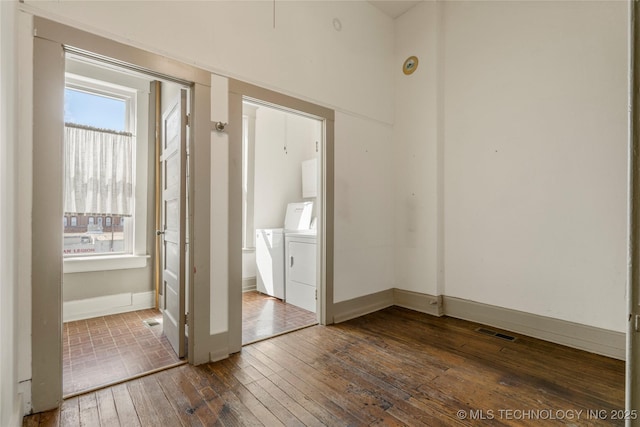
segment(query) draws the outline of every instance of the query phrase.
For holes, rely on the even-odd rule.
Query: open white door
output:
[[[181,88],[179,97],[164,110],[162,118],[162,140],[160,158],[160,171],[162,178],[162,229],[156,232],[163,240],[162,251],[163,321],[164,333],[180,359],[186,355],[185,338],[185,257],[186,211],[185,190],[186,186],[187,92]]]

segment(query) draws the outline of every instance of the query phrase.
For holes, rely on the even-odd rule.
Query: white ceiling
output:
[[[394,19],[401,15],[414,6],[423,0],[414,1],[402,0],[368,0],[371,4],[389,16]]]

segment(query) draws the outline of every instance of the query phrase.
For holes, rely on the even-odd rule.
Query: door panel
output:
[[[179,357],[184,357],[186,353],[185,342],[185,236],[186,206],[185,199],[186,177],[186,119],[187,115],[186,104],[186,89],[181,89],[179,98],[166,109],[163,115],[163,138],[162,145],[163,149],[160,158],[162,175],[162,226],[161,235],[163,239],[163,297],[164,301],[163,322],[164,332],[175,351]]]

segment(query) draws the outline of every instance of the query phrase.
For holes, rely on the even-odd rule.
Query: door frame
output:
[[[63,113],[65,49],[86,54],[120,66],[189,86],[191,90],[191,129],[188,143],[190,152],[189,213],[191,249],[189,253],[189,293],[188,322],[189,326],[188,361],[193,364],[208,362],[210,277],[210,234],[211,138],[211,72],[92,34],[72,27],[34,16],[33,87],[33,192],[31,329],[32,363],[32,405],[34,413],[58,407],[62,401],[62,285],[63,261],[60,249],[62,245],[62,193]]]
[[[635,1],[629,1],[629,8],[629,104],[628,179],[628,248],[627,295],[628,321],[626,337],[625,392],[625,408],[628,413],[637,415],[640,410],[640,260],[640,174],[640,164],[640,100],[639,92],[640,88],[640,27],[637,22],[640,17],[640,10],[637,6]],[[640,426],[640,416],[626,418],[625,426]]]
[[[333,324],[334,286],[333,280],[334,274],[334,144],[335,112],[331,109],[241,81],[229,79],[229,123],[228,127],[229,143],[229,162],[236,167],[229,172],[229,185],[232,190],[229,194],[229,210],[230,218],[237,219],[229,222],[229,234],[236,237],[229,240],[230,267],[229,274],[229,284],[236,284],[229,289],[229,353],[240,352],[242,345],[242,265],[242,125],[243,100],[248,99],[277,108],[304,114],[323,121],[324,144],[322,144],[322,179],[321,186],[322,208],[317,237],[322,246],[319,255],[320,281],[318,285],[318,292],[320,299],[319,323],[323,325]]]

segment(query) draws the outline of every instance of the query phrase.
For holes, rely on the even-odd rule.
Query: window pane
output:
[[[71,217],[71,225],[64,227],[64,256],[75,256],[101,254],[116,253],[123,253],[125,250],[125,235],[123,221],[117,221],[119,217],[112,217],[116,220],[113,222],[111,217],[107,217],[106,226],[103,226],[102,217],[98,217],[96,222],[94,217],[80,214]]]
[[[135,92],[128,93],[111,92],[111,88],[98,82],[86,84],[71,78],[65,90],[64,122],[82,126],[65,126],[65,178],[74,177],[70,181],[65,180],[65,213],[71,218],[70,225],[64,227],[64,256],[76,257],[116,253],[131,253],[133,246],[132,224],[125,227],[122,216],[128,216],[133,210],[131,197],[125,191],[133,185],[131,180],[135,139],[130,135],[115,134],[111,131],[134,133],[135,129],[129,128],[129,114],[135,115]],[[109,191],[125,195],[114,202]],[[122,185],[114,190],[113,181]],[[123,174],[128,179],[121,179]]]
[[[65,122],[72,123],[104,129],[119,131],[127,131],[126,126],[126,102],[120,99],[116,99],[91,93],[84,92],[77,90],[65,88]]]

